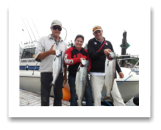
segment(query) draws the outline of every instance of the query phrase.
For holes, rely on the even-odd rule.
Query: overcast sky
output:
[[[93,26],[98,25],[102,26],[103,32],[103,36],[112,43],[114,50],[117,54],[121,54],[121,49],[120,44],[121,46],[123,36],[122,35],[125,29],[127,32],[127,42],[131,45],[127,50],[127,54],[138,55],[139,53],[139,44],[143,44],[144,38],[150,39],[146,34],[150,33],[150,9],[148,10],[144,7],[139,6],[134,3],[129,4],[128,6],[121,3],[114,4],[116,3],[109,4],[101,0],[94,0],[92,2],[84,1],[78,2],[73,0],[63,1],[63,5],[61,0],[59,1],[55,1],[54,3],[44,7],[39,7],[29,10],[25,8],[22,8],[18,15],[19,15],[20,25],[21,42],[31,41],[27,31],[28,30],[33,40],[35,35],[37,41],[40,35],[40,37],[49,35],[51,32],[50,27],[52,20],[59,20],[62,22],[62,26],[67,29],[67,33],[66,44],[70,41],[74,41],[76,34],[80,34],[84,35],[85,39],[84,44],[88,42],[93,37],[92,30]],[[61,33],[62,38],[65,38],[66,31],[63,29]],[[31,32],[30,27],[31,27],[34,34]],[[35,28],[36,25],[38,32],[38,34]],[[25,21],[27,29],[24,24]],[[28,21],[30,25],[29,28]]]
[[[127,41],[130,45],[126,52],[135,55],[139,55],[139,70],[141,70],[139,73],[141,79],[139,82],[139,94],[142,98],[141,106],[133,108],[131,107],[116,107],[119,109],[111,109],[106,114],[107,108],[103,107],[100,112],[95,112],[98,111],[97,107],[92,109],[87,107],[85,109],[81,107],[79,111],[79,116],[83,116],[85,111],[87,115],[102,116],[127,116],[132,115],[133,117],[138,116],[142,116],[149,115],[148,107],[150,106],[150,83],[150,79],[148,74],[150,69],[150,60],[151,56],[150,52],[151,30],[150,31],[151,21],[151,7],[131,7],[133,6],[126,7],[94,6],[90,7],[88,6],[82,7],[76,6],[72,7],[68,6],[64,7],[59,6],[45,7],[24,7],[14,6],[8,8],[9,13],[8,16],[8,22],[9,30],[8,28],[9,44],[9,82],[9,104],[10,116],[22,116],[26,114],[26,116],[31,115],[41,117],[42,114],[46,116],[46,114],[43,110],[46,108],[37,109],[37,107],[27,108],[25,109],[24,107],[20,109],[19,104],[19,67],[19,44],[22,42],[31,41],[27,32],[27,30],[22,20],[22,17],[24,21],[33,40],[34,37],[27,22],[28,21],[37,40],[38,39],[38,35],[35,29],[34,24],[36,27],[40,36],[40,37],[49,35],[51,32],[50,27],[52,20],[59,20],[62,22],[62,26],[66,28],[68,33],[67,32],[66,44],[70,41],[74,41],[76,35],[80,34],[84,35],[85,39],[84,43],[87,43],[89,39],[93,38],[92,29],[94,25],[100,25],[103,29],[103,36],[112,43],[114,50],[117,54],[121,54],[121,50],[120,46],[122,42],[123,34],[124,30],[127,31]],[[56,108],[51,107],[46,111],[51,110],[47,115],[48,116],[63,116],[68,115],[70,110],[74,110],[70,114],[73,113],[73,115],[78,114],[73,108],[69,107],[64,109],[60,107]],[[62,38],[65,38],[66,31],[63,29],[61,33]],[[61,111],[57,113],[51,113],[55,110]],[[14,61],[17,57],[17,62]],[[21,30],[24,29],[24,32]],[[33,25],[32,19],[34,23]],[[59,114],[62,113],[62,115]]]

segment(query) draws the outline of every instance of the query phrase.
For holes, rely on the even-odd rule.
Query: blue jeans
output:
[[[77,106],[77,100],[76,96],[75,81],[76,77],[68,76],[68,84],[69,82],[71,96],[70,103],[71,106]],[[91,87],[88,77],[87,80],[88,86],[85,90],[85,94],[86,102],[86,106],[93,106],[92,99],[92,94]]]

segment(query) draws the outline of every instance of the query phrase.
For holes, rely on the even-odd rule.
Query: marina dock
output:
[[[42,95],[38,94],[32,92],[29,92],[25,90],[20,89],[20,106],[41,106],[41,96]],[[132,98],[124,105],[129,106],[136,106],[133,102],[133,98]],[[62,100],[62,106],[70,106],[70,102],[68,101],[66,101]],[[49,106],[53,106],[54,98],[52,97],[49,98],[50,104]],[[83,105],[85,105],[85,103],[83,100]],[[105,105],[101,105],[104,106],[108,104],[103,104]]]
[[[20,89],[20,100],[19,98],[20,102],[20,106],[41,106],[41,95],[35,93],[29,92],[25,90]],[[70,106],[70,102],[62,100],[62,106]],[[53,106],[54,98],[50,97],[49,101],[50,99],[50,106]]]

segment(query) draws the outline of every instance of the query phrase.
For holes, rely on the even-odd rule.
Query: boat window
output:
[[[24,49],[21,59],[28,58],[34,58],[35,56],[35,48],[26,48],[28,49]]]
[[[35,48],[31,48],[31,54],[32,58],[35,58]]]

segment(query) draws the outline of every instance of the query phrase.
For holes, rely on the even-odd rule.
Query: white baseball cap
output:
[[[101,26],[97,25],[93,27],[92,31],[93,33],[98,30],[102,30]]]
[[[54,20],[51,24],[51,27],[57,25],[62,27],[62,23],[58,20]]]

